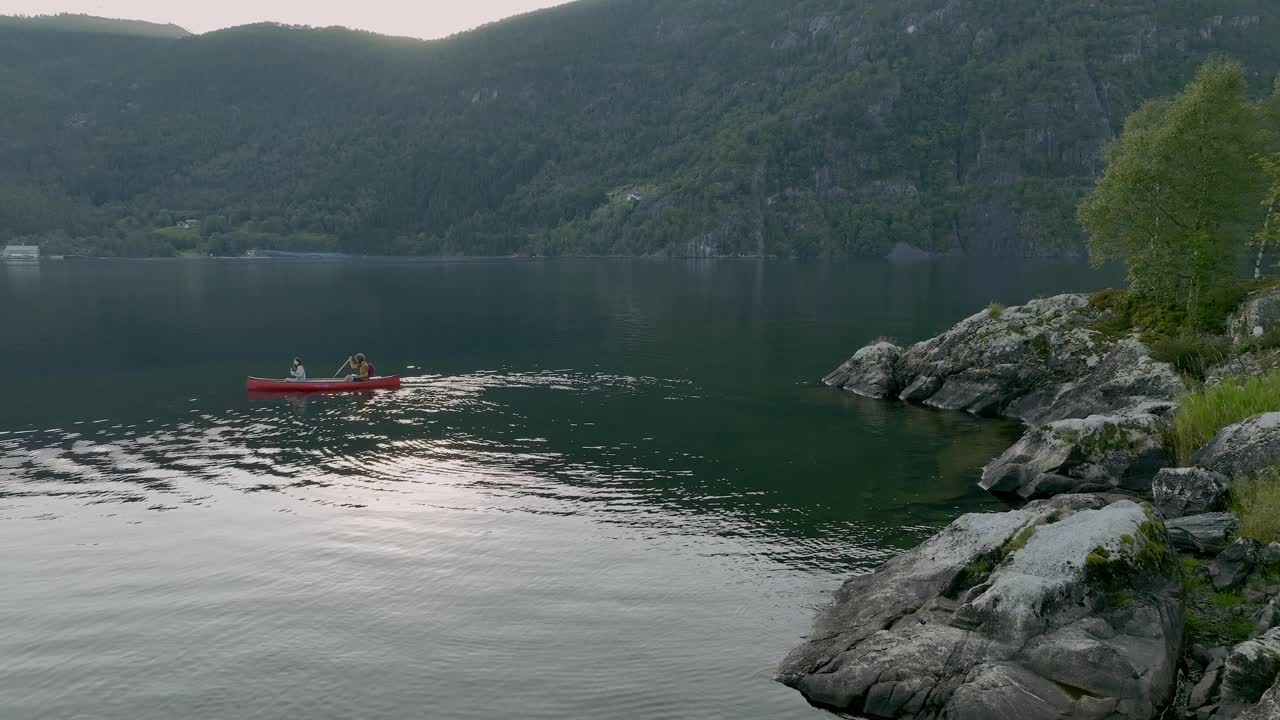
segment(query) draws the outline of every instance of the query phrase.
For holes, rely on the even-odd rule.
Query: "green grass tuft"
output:
[[[1224,609],[1228,609],[1241,606],[1246,602],[1242,594],[1231,592],[1221,592],[1214,595],[1214,604],[1218,607]]]
[[[1202,561],[1192,556],[1179,554],[1179,563],[1181,567],[1184,587],[1189,596],[1207,585],[1206,577],[1207,573],[1203,570],[1204,566]]]
[[[1166,336],[1155,339],[1151,345],[1151,355],[1153,359],[1173,365],[1177,370],[1198,380],[1203,380],[1208,370],[1226,361],[1230,355],[1230,345],[1226,341],[1194,335],[1183,335],[1174,337]]]
[[[1253,620],[1263,611],[1263,603],[1249,601],[1248,597],[1238,592],[1215,592],[1204,569],[1203,561],[1183,554],[1178,558],[1182,569],[1186,603],[1184,618],[1187,644],[1200,643],[1210,645],[1232,645],[1248,638],[1253,628]]]
[[[1123,591],[1116,591],[1108,594],[1107,598],[1111,607],[1116,608],[1122,608],[1127,607],[1133,604],[1135,599],[1131,593]]]
[[[1189,607],[1184,610],[1184,634],[1187,642],[1189,643],[1194,639],[1204,638],[1206,622],[1191,608]]]
[[[1239,535],[1265,544],[1280,541],[1280,467],[1272,467],[1252,476],[1236,478],[1232,486],[1230,508],[1240,519]]]
[[[1023,529],[1018,533],[1002,547],[1001,553],[1004,558],[1024,548],[1030,539],[1036,532],[1038,525],[1034,524]]]
[[[987,308],[989,317],[993,319],[999,319],[1003,314],[1006,309],[1005,305],[992,301]]]
[[[989,575],[994,568],[993,564],[988,560],[984,559],[980,559],[971,563],[964,568],[964,572],[969,576],[974,578]]]
[[[1222,614],[1230,611],[1220,609],[1209,615],[1192,607],[1188,607],[1184,612],[1185,639],[1188,644],[1202,643],[1219,645],[1224,644],[1234,644],[1248,639],[1252,632],[1254,624],[1250,618],[1244,617],[1225,616]]]
[[[1092,562],[1097,563],[1102,563],[1109,562],[1111,557],[1110,551],[1104,546],[1097,546],[1086,556],[1086,563]]]
[[[1103,583],[1112,579],[1113,570],[1111,566],[1112,561],[1110,552],[1106,547],[1097,546],[1086,555],[1085,562],[1086,575]]]
[[[1192,593],[1206,586],[1206,580],[1198,573],[1184,573],[1183,578],[1183,585],[1187,593]]]
[[[951,585],[943,594],[950,598],[957,598],[972,588],[986,581],[1002,558],[998,550],[979,557],[964,567],[953,579]]]
[[[1249,639],[1254,627],[1254,622],[1250,619],[1246,617],[1242,617],[1226,621],[1225,628],[1227,636],[1237,643]]]
[[[1170,442],[1178,463],[1185,466],[1190,464],[1192,455],[1216,435],[1221,429],[1255,415],[1267,412],[1280,411],[1280,372],[1274,372],[1263,376],[1250,378],[1243,383],[1228,381],[1210,388],[1203,388],[1183,396],[1170,433]]]

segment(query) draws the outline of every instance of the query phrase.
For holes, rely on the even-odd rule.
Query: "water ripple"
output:
[[[79,501],[79,505],[138,504],[157,510],[209,505],[211,487],[249,494],[271,493],[298,502],[345,507],[467,507],[476,512],[491,511],[585,517],[658,536],[708,534],[774,543],[802,564],[830,568],[881,560],[883,542],[856,524],[827,529],[818,537],[790,537],[808,509],[789,505],[772,491],[746,488],[727,476],[707,475],[708,458],[662,446],[652,436],[610,442],[573,442],[577,435],[600,436],[593,419],[530,418],[518,411],[520,393],[566,394],[578,403],[617,403],[636,398],[697,398],[700,390],[683,380],[553,370],[534,372],[483,371],[461,376],[407,377],[402,391],[355,395],[271,397],[219,412],[195,410],[174,420],[127,424],[95,419],[74,423],[75,430],[32,430],[0,434],[0,497],[5,497],[4,517],[19,517],[38,508],[53,517],[71,508],[34,502],[39,498]]]

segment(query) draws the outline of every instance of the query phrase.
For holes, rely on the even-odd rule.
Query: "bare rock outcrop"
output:
[[[1082,419],[1065,419],[1030,429],[1014,446],[984,468],[979,485],[993,494],[1016,495],[1024,499],[1048,498],[1058,494],[1123,490],[1139,493],[1149,493],[1155,474],[1170,463],[1170,459],[1161,438],[1164,422],[1161,418],[1146,414],[1130,416],[1093,416]]]
[[[777,677],[818,705],[870,718],[947,718],[951,720],[1024,720],[1029,717],[1147,719],[1171,700],[1182,643],[1183,598],[1180,572],[1158,515],[1133,502],[1104,495],[1066,495],[1005,513],[964,515],[923,545],[888,562],[874,573],[852,578],[837,592],[834,604],[819,615],[811,637],[784,660]]]
[[[1203,554],[1216,554],[1225,549],[1235,535],[1239,526],[1239,520],[1234,514],[1226,512],[1215,512],[1192,515],[1168,520],[1165,526],[1174,545],[1180,551]]]
[[[1253,293],[1228,321],[1228,330],[1237,343],[1243,343],[1262,336],[1270,331],[1280,329],[1280,286],[1273,286]]]
[[[893,397],[901,390],[901,365],[902,349],[888,341],[881,341],[858,350],[855,355],[822,380],[827,385],[841,388],[869,398],[882,399]]]
[[[1163,414],[1173,407],[1184,386],[1174,368],[1151,358],[1149,348],[1135,338],[1111,339],[1090,327],[1104,312],[1091,306],[1086,295],[1070,294],[1032,301],[1022,306],[978,312],[937,336],[903,349],[882,340],[862,349],[827,378],[825,382],[871,397],[894,397],[942,409],[1015,417],[1034,425],[1090,415]]]

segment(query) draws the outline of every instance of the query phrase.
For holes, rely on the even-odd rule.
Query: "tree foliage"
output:
[[[341,30],[255,25],[192,37],[167,37],[156,29],[87,22],[0,22],[0,240],[19,234],[65,238],[107,254],[156,247],[168,252],[238,252],[242,247],[338,249],[354,253],[767,255],[825,258],[883,254],[899,241],[932,251],[1023,255],[1079,252],[1083,244],[1072,211],[1102,170],[1102,148],[1142,100],[1175,92],[1210,52],[1227,51],[1247,62],[1254,94],[1265,94],[1280,64],[1280,19],[1267,0],[1180,1],[848,0],[583,0],[439,41],[423,42]],[[188,236],[159,232],[185,220],[200,220],[197,248],[179,248]]]
[[[1159,303],[1182,307],[1193,324],[1207,293],[1233,275],[1233,259],[1240,249],[1241,230],[1255,217],[1260,181],[1254,156],[1261,140],[1257,108],[1248,98],[1245,68],[1234,60],[1217,57],[1207,60],[1187,87],[1173,99],[1149,101],[1129,118],[1120,139],[1108,148],[1106,173],[1080,207],[1079,218],[1089,238],[1090,253],[1095,262],[1122,259],[1127,261],[1131,288],[1138,295]]]

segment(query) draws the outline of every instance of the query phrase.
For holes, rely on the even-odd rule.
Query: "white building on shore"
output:
[[[40,256],[39,246],[9,245],[0,251],[0,260],[20,260],[29,261],[38,260]]]

